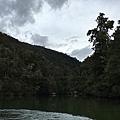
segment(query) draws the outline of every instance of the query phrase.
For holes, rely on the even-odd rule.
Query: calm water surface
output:
[[[90,98],[86,98],[78,97],[80,98],[70,97],[38,97],[40,98],[32,97],[28,97],[26,98],[20,97],[12,98],[0,98],[0,120],[44,120],[92,120],[90,119],[97,120],[120,120],[120,101],[100,99]]]

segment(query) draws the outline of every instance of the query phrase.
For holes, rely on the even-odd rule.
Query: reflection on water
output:
[[[63,113],[64,116],[65,114],[64,113],[70,114],[76,116],[83,116],[97,120],[120,120],[120,103],[119,99],[118,101],[102,99],[87,98],[77,97],[79,98],[69,97],[25,97],[15,97],[11,98],[0,98],[0,109],[2,110],[7,109],[11,110],[11,109],[15,110],[16,109],[18,110],[17,112],[13,114],[9,114],[10,117],[11,115],[14,119],[14,117],[19,115],[19,113],[24,114],[21,110],[21,113],[19,110],[22,109],[27,110],[25,111],[23,112],[29,112],[27,113],[33,112],[33,114],[35,110],[38,111],[43,111],[47,112],[47,114],[51,112],[54,113]],[[7,113],[4,111],[0,111],[0,114],[5,117],[4,114],[1,114],[2,113]],[[26,111],[28,110],[32,110],[30,111]],[[58,119],[56,118],[56,120],[60,120]],[[36,112],[39,113],[40,115],[40,112]],[[6,112],[9,113],[9,112],[10,111]],[[31,114],[26,114],[29,115]],[[3,119],[6,120],[8,119]],[[49,120],[51,119],[46,119]],[[77,120],[77,118],[75,119]],[[45,120],[44,118],[43,120]]]
[[[70,114],[55,113],[51,112],[44,112],[33,110],[27,110],[19,109],[21,110],[9,109],[4,110],[6,109],[2,110],[0,110],[0,120],[93,120],[85,117],[74,116]]]

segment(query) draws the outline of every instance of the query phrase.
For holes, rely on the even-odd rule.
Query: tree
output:
[[[107,16],[106,18],[104,13],[100,13],[96,20],[97,24],[97,27],[93,29],[88,31],[87,35],[90,36],[89,41],[90,42],[91,42],[93,46],[94,54],[88,59],[87,59],[89,67],[87,71],[88,75],[86,78],[85,85],[85,94],[88,94],[96,96],[106,96],[106,94],[104,94],[105,88],[106,90],[106,85],[105,85],[103,80],[104,78],[104,70],[107,63],[108,58],[109,54],[109,49],[111,41],[111,36],[109,35],[109,31],[112,30],[114,22],[115,21],[109,20],[108,20]]]
[[[110,37],[109,32],[108,34],[109,30],[112,30],[114,22],[115,21],[109,20],[107,19],[109,18],[104,17],[105,14],[104,13],[100,13],[96,20],[97,24],[97,27],[93,29],[88,31],[87,35],[90,36],[89,41],[93,43],[93,49],[95,52],[95,53],[99,54],[100,57],[104,60],[106,58],[109,45]]]
[[[114,31],[113,36],[114,39],[111,44],[111,46],[110,53],[111,53],[108,60],[105,70],[105,79],[108,85],[111,89],[111,96],[114,97],[112,96],[117,97],[115,96],[119,97],[118,96],[120,97],[120,54],[119,56],[120,50],[120,19],[118,22],[119,25],[116,27],[115,33]]]
[[[97,24],[97,27],[93,29],[88,31],[87,35],[90,36],[89,41],[93,43],[93,50],[95,51],[94,54],[93,59],[94,63],[93,68],[93,72],[97,73],[97,77],[101,75],[103,73],[104,69],[105,66],[107,61],[109,49],[109,46],[111,38],[109,34],[109,30],[112,30],[114,22],[113,20],[108,20],[108,18],[104,17],[105,14],[104,13],[100,13],[96,20]]]

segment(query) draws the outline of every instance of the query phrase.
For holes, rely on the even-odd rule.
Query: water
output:
[[[20,97],[12,98],[0,98],[0,120],[120,120],[120,101],[108,100],[102,99],[84,98],[78,97],[80,98],[68,97],[38,97],[40,98],[32,97],[28,97],[26,98]]]
[[[3,109],[5,110],[0,110],[0,117],[1,115],[0,119],[3,120],[91,120],[91,119],[84,117],[74,116],[70,114],[57,113],[53,112],[44,112],[33,110],[26,110],[22,109],[18,110],[12,109]]]

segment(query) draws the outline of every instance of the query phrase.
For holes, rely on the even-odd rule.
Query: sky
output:
[[[120,0],[0,0],[0,31],[16,38],[23,42],[26,42],[30,44],[42,46],[51,49],[61,52],[65,53],[73,57],[76,57],[78,60],[83,61],[86,57],[91,55],[92,53],[93,55],[93,50],[91,49],[91,45],[88,40],[90,38],[86,35],[88,30],[95,28],[97,26],[96,21],[95,21],[100,12],[106,13],[105,14],[105,16],[112,20],[116,21],[115,25],[120,18]]]

